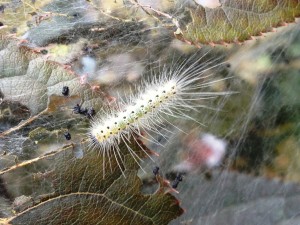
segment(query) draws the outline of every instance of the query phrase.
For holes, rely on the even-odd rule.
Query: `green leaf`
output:
[[[243,1],[235,0],[233,1],[225,1],[221,6],[212,9],[203,7],[195,3],[186,7],[179,20],[180,28],[175,33],[175,35],[178,39],[183,40],[192,44],[218,44],[236,42],[240,42],[251,39],[251,36],[259,36],[263,33],[272,31],[274,27],[282,26],[286,23],[294,22],[296,17],[300,17],[300,4],[298,0],[281,0],[277,1],[271,0],[263,0],[257,1],[249,0]]]

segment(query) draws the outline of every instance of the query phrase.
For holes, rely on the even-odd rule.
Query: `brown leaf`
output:
[[[128,151],[125,145],[121,145],[121,155],[124,162],[125,178],[122,174],[117,165],[116,159],[112,155],[110,161],[106,158],[105,165],[106,174],[103,178],[103,155],[99,153],[97,149],[93,151],[87,151],[85,142],[81,146],[84,150],[84,157],[80,159],[74,157],[73,151],[72,147],[62,149],[53,154],[49,155],[15,168],[7,173],[2,174],[2,179],[9,180],[9,173],[17,175],[20,172],[35,168],[42,164],[49,165],[48,172],[43,175],[51,181],[54,190],[53,194],[39,198],[41,202],[35,198],[36,205],[10,218],[8,224],[61,224],[65,223],[86,224],[166,224],[183,213],[175,197],[168,193],[169,188],[162,178],[158,176],[159,188],[153,195],[144,195],[140,193],[141,181],[137,176],[137,172],[138,166]],[[140,157],[144,157],[145,154],[136,143],[132,148]]]

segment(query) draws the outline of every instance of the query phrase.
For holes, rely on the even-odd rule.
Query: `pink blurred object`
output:
[[[84,74],[86,75],[81,75],[80,78],[80,84],[82,84],[82,85],[86,83],[88,74]]]
[[[185,158],[182,162],[175,166],[174,170],[181,171],[190,172],[194,170],[201,169],[211,169],[215,167],[220,165],[223,159],[226,152],[226,148],[227,144],[224,140],[218,138],[211,134],[204,134],[201,138],[194,141],[188,143],[188,152],[185,157]]]
[[[221,6],[221,4],[219,0],[195,0],[195,2],[203,6],[204,7],[211,8],[215,8]]]

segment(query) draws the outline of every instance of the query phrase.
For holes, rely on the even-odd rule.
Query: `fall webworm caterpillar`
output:
[[[101,116],[97,116],[93,121],[88,134],[90,138],[90,148],[97,148],[103,155],[104,159],[107,154],[109,160],[112,154],[115,158],[117,163],[124,176],[124,172],[121,165],[123,164],[119,146],[120,142],[123,141],[131,155],[138,164],[141,159],[128,144],[131,137],[139,144],[135,136],[143,137],[141,131],[152,131],[160,133],[157,128],[164,128],[162,123],[167,122],[172,125],[168,119],[170,117],[191,119],[198,123],[200,123],[188,115],[189,111],[194,111],[200,108],[206,108],[205,104],[200,104],[203,100],[214,98],[217,96],[229,94],[231,92],[213,92],[201,91],[201,89],[209,87],[215,83],[228,78],[215,80],[211,79],[214,74],[204,75],[205,72],[221,64],[213,65],[216,60],[200,64],[201,57],[188,67],[185,66],[192,60],[186,60],[170,69],[164,68],[158,76],[153,76],[139,86],[137,93],[128,98],[118,100],[121,102],[117,108],[112,108],[105,111]],[[105,160],[103,160],[103,172],[105,169]]]

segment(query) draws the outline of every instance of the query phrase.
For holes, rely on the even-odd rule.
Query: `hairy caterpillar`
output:
[[[119,144],[122,140],[126,145],[131,155],[139,165],[140,160],[137,154],[129,147],[128,142],[131,137],[138,143],[135,136],[139,136],[143,137],[141,132],[154,131],[158,132],[157,127],[164,129],[163,124],[165,121],[171,124],[168,120],[169,117],[184,118],[195,120],[188,115],[189,111],[193,111],[207,106],[199,102],[203,100],[213,98],[220,95],[225,95],[230,92],[201,92],[201,89],[206,88],[219,81],[227,78],[216,80],[211,79],[212,74],[206,75],[202,75],[208,70],[221,64],[214,65],[209,68],[207,67],[215,62],[213,61],[204,64],[200,64],[201,58],[193,62],[188,68],[186,65],[189,60],[183,62],[172,69],[165,69],[157,76],[153,76],[146,81],[139,87],[139,91],[134,95],[122,100],[118,107],[107,110],[104,115],[98,116],[93,120],[88,134],[91,140],[90,144],[92,148],[97,148],[102,152],[104,159],[106,155],[110,158],[110,154],[114,156],[120,169],[125,177],[121,164],[123,163],[120,151]],[[105,160],[103,160],[103,171],[105,168]]]

